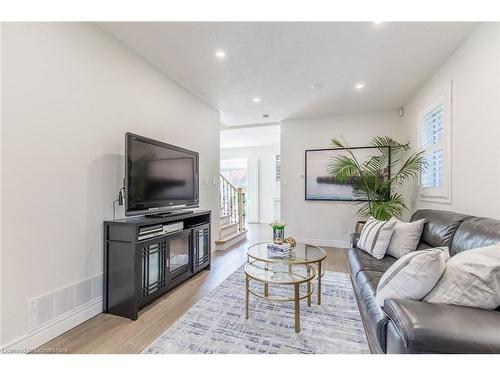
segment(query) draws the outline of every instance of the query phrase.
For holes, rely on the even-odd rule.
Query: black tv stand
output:
[[[158,297],[168,292],[201,271],[210,269],[211,253],[210,227],[211,219],[211,211],[199,211],[188,213],[176,211],[175,214],[164,217],[147,217],[143,216],[127,218],[104,222],[104,312],[136,320],[140,309]],[[182,229],[169,232],[154,233],[157,229],[170,224],[182,224]],[[153,232],[152,236],[147,236]]]
[[[192,210],[178,210],[176,211],[167,212],[152,214],[146,214],[145,217],[150,218],[170,218],[174,216],[194,213],[194,211]]]

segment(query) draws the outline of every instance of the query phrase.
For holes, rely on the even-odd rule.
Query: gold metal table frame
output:
[[[322,268],[322,262],[327,256],[326,251],[318,246],[300,243],[297,243],[296,247],[292,248],[293,257],[289,258],[271,258],[267,256],[267,244],[270,242],[262,242],[250,246],[247,250],[247,263],[250,263],[251,259],[258,260],[268,263],[282,263],[290,265],[314,265],[317,269],[316,274],[318,279],[317,288],[317,304],[321,305],[322,278],[324,274],[324,270]],[[269,288],[265,283],[264,287],[265,291]]]
[[[267,262],[258,260],[250,261],[245,267],[246,287],[246,319],[249,319],[249,298],[250,294],[269,301],[280,302],[294,302],[295,316],[295,332],[300,332],[300,301],[307,298],[307,304],[311,307],[311,296],[314,290],[311,281],[315,278],[316,274],[315,268],[308,264],[294,265],[288,265],[288,271],[273,271],[271,268],[276,266]],[[282,285],[293,285],[294,289],[293,297],[269,296],[269,284]],[[264,294],[259,293],[249,287],[252,280],[264,283]],[[307,290],[304,295],[300,295],[300,285],[307,282]],[[299,267],[305,267],[305,275],[293,270],[294,266]],[[271,277],[277,274],[281,274],[285,276],[278,280]],[[259,276],[258,271],[259,268],[263,270]]]

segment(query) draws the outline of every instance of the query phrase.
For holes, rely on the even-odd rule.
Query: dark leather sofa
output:
[[[376,289],[382,274],[397,260],[389,255],[379,261],[356,247],[357,236],[353,234],[351,246],[348,253],[352,281],[372,353],[500,353],[500,311],[490,311],[460,306],[433,304],[421,301],[394,299],[386,300],[384,308],[379,307],[375,301]],[[425,217],[426,221],[418,249],[446,246],[450,247],[450,255],[453,256],[460,252],[500,242],[500,220],[476,217],[447,211],[429,210],[419,210],[412,215],[411,222]]]

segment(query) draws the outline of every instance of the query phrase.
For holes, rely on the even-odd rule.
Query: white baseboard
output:
[[[297,242],[311,244],[309,245],[322,246],[328,247],[343,248],[349,248],[349,241],[336,240],[324,239],[302,238],[295,238]]]
[[[49,324],[42,326],[31,332],[7,343],[2,346],[1,352],[6,353],[26,353],[35,349],[45,343],[64,333],[80,324],[97,315],[103,311],[103,300],[102,297],[84,305],[57,319],[50,322]],[[50,348],[57,352],[64,353],[65,348]]]

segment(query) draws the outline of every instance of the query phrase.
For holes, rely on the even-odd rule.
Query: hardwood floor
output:
[[[138,320],[134,321],[108,314],[100,314],[45,344],[39,348],[42,352],[54,349],[68,353],[139,353],[151,343],[190,308],[205,295],[216,287],[246,261],[245,250],[250,244],[264,241],[268,238],[270,228],[266,225],[260,225],[254,224],[250,226],[247,240],[228,250],[214,252],[212,260],[212,270],[202,272],[185,283],[157,300],[140,311]],[[326,248],[328,256],[324,263],[324,269],[341,272],[349,272],[346,249]]]

